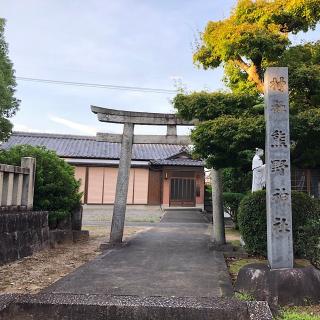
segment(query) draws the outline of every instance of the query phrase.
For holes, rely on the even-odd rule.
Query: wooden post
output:
[[[119,165],[117,180],[115,200],[114,205],[113,214],[110,237],[110,244],[119,244],[122,242],[124,227],[125,217],[127,198],[129,179],[130,170],[132,154],[133,135],[134,129],[134,124],[130,123],[124,123],[123,133],[121,147],[121,151]]]

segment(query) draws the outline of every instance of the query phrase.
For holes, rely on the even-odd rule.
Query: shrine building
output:
[[[204,162],[192,159],[186,147],[180,145],[164,144],[133,144],[127,203],[133,205],[147,205],[158,206],[162,208],[173,207],[196,207],[203,210],[204,204]],[[82,202],[86,204],[113,204],[114,202],[120,151],[120,143],[115,143],[100,141],[94,136],[85,136],[39,133],[13,132],[9,139],[1,145],[1,149],[9,149],[14,146],[21,145],[43,146],[56,152],[59,157],[75,167],[75,177],[81,181],[80,189],[83,193]]]

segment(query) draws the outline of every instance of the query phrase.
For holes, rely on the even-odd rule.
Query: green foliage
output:
[[[223,192],[223,201],[224,211],[228,213],[230,216],[233,222],[234,222],[237,230],[238,227],[238,217],[237,219],[238,214],[238,210],[240,203],[244,196],[244,194],[240,193]]]
[[[194,62],[205,68],[215,68],[222,64],[225,72],[224,80],[233,93],[219,92],[212,93],[204,92],[179,93],[173,100],[174,106],[180,116],[186,119],[198,119],[199,121],[191,135],[194,145],[195,156],[207,160],[207,166],[217,168],[241,168],[248,171],[255,147],[263,147],[265,143],[264,107],[261,98],[263,90],[263,74],[267,66],[289,66],[290,109],[291,155],[292,163],[299,168],[306,167],[310,168],[320,166],[320,126],[320,41],[291,46],[288,36],[292,33],[313,29],[320,18],[320,0],[279,0],[275,1],[263,0],[239,0],[228,18],[215,22],[210,21],[201,36],[200,42],[194,55]]]
[[[238,209],[241,201],[245,195],[241,193],[228,192],[224,192],[223,195],[223,203],[224,211],[228,213],[235,224],[237,230],[237,221]],[[212,201],[212,187],[210,186],[206,186],[205,189],[205,199],[208,201]]]
[[[238,218],[238,224],[240,233],[244,240],[246,245],[246,250],[250,253],[262,255],[266,256],[267,240],[266,210],[265,191],[258,191],[251,194],[246,195],[241,202],[239,207]]]
[[[230,80],[230,87],[238,87],[238,92],[248,80],[253,85],[247,84],[245,88],[253,92],[263,92],[263,86],[262,77],[266,66],[278,62],[290,44],[289,34],[314,29],[317,23],[320,19],[320,14],[318,8],[320,5],[320,0],[279,0],[275,1],[263,0],[256,1],[250,0],[238,0],[237,4],[228,18],[217,22],[209,21],[203,33],[200,34],[200,39],[193,57],[195,63],[205,69],[219,67],[222,63],[225,67],[227,84]],[[238,86],[235,78],[237,69],[239,70],[238,75],[242,85]]]
[[[291,309],[282,311],[279,317],[276,318],[279,320],[320,320],[320,316],[314,315],[309,314],[305,312],[302,312],[295,308],[289,308]]]
[[[58,222],[61,221],[70,216],[70,212],[64,211],[51,211],[50,213],[49,211],[48,220],[50,229],[55,229],[57,225]]]
[[[291,148],[291,154],[292,162],[295,166],[300,167],[306,167],[311,168],[319,166],[320,164],[319,158],[320,154],[320,147],[319,143],[320,133],[320,108],[315,108],[305,111],[301,112],[296,115],[292,115],[290,118],[290,122],[291,138],[293,142]]]
[[[256,105],[262,102],[261,98],[253,95],[238,93],[237,94],[225,92],[212,92],[210,93],[204,91],[200,92],[193,92],[189,94],[178,93],[173,100],[174,106],[180,116],[188,120],[197,119],[200,121],[204,121],[211,120],[224,115],[237,116],[242,115],[246,110],[250,110],[250,114],[252,114],[251,108]]]
[[[271,64],[274,66],[287,66],[289,71],[289,81],[290,113],[293,114],[316,107],[320,105],[320,41],[307,43],[288,48],[281,57],[278,62]]]
[[[44,210],[70,213],[79,205],[81,197],[79,190],[80,183],[74,178],[74,168],[58,157],[55,152],[46,149],[42,147],[35,147],[28,145],[19,145],[21,146],[16,146],[7,151],[0,150],[0,163],[19,165],[22,157],[34,157],[36,160],[36,173],[34,197],[34,210]]]
[[[252,179],[252,175],[251,166],[250,168],[249,166],[242,169],[236,168],[225,168],[223,171],[223,188],[224,192],[241,193],[246,193],[251,190]]]
[[[251,160],[253,155],[253,151],[256,146],[260,146],[264,144],[264,128],[265,128],[263,116],[249,117],[251,116],[244,117],[227,115],[223,115],[215,119],[202,122],[198,124],[192,132],[191,137],[194,143],[194,152],[195,156],[205,159],[208,167],[222,168],[247,166]]]
[[[265,256],[267,248],[267,235],[266,212],[266,196],[265,191],[259,191],[246,195],[242,200],[239,207],[238,218],[238,223],[240,232],[246,244],[246,248],[248,252]],[[319,219],[320,215],[319,211],[313,199],[305,193],[297,192],[292,192],[292,207],[293,229],[294,252],[300,254],[301,251],[298,240],[299,236],[299,231],[301,227],[305,227],[312,219]]]
[[[316,268],[320,269],[320,219],[313,219],[315,220],[308,221],[308,223],[298,229],[297,240],[297,245],[299,249],[299,254],[302,256],[307,258]]]
[[[8,46],[5,41],[4,34],[5,20],[0,17],[0,141],[1,141],[8,137],[11,131],[12,125],[8,119],[14,115],[18,108],[20,101],[14,97],[15,90],[16,84],[14,74],[13,65],[10,60],[8,56]]]
[[[253,295],[249,294],[251,293],[243,292],[235,292],[235,297],[237,300],[244,301],[256,301],[256,300]]]
[[[175,107],[180,115],[187,119],[196,118],[200,120],[191,135],[194,145],[194,155],[206,160],[209,167],[222,168],[233,167],[248,171],[252,159],[254,147],[265,145],[265,132],[264,109],[260,99],[252,95],[234,94],[220,92],[214,93],[196,92],[188,94],[178,94],[173,101]],[[304,105],[298,103],[299,107],[294,107],[290,117],[291,147],[291,157],[293,165],[301,168],[306,167],[311,168],[320,166],[320,145],[316,142],[320,141],[320,108],[312,108],[306,104]],[[312,94],[307,102],[316,101],[316,95]]]

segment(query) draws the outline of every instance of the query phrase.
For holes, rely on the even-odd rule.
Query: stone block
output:
[[[81,205],[73,211],[71,216],[72,220],[72,230],[81,230],[82,226],[82,222],[83,206]]]
[[[250,293],[258,300],[264,300],[274,307],[278,305],[302,305],[308,302],[320,303],[320,270],[317,269],[311,266],[303,268],[276,269],[271,270],[266,264],[249,264],[240,269],[235,286],[236,291]]]
[[[0,264],[2,264],[13,261],[32,254],[34,250],[38,250],[49,245],[48,237],[49,238],[48,232],[49,233],[48,227],[43,228],[43,225],[47,225],[47,219],[48,215],[47,212],[42,212],[22,211],[20,210],[16,211],[11,208],[11,210],[1,211],[0,216]]]
[[[89,231],[87,230],[74,230],[72,231],[73,235],[73,240],[74,242],[81,241],[88,241],[89,239]]]
[[[71,230],[71,216],[67,216],[67,217],[57,222],[57,229],[66,230]]]
[[[58,245],[64,244],[67,243],[73,243],[73,234],[72,230],[61,230],[57,229],[55,230],[50,230],[50,236],[49,234],[50,240],[50,246],[54,248],[55,247]]]

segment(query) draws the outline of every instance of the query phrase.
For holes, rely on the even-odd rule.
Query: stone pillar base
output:
[[[269,305],[272,307],[288,305],[304,305],[310,303],[320,303],[320,271],[312,266],[301,268],[276,269],[272,270],[266,264],[249,264],[240,269],[235,285],[235,290],[239,292],[245,292],[253,295],[258,300],[268,301]]]
[[[105,242],[100,244],[100,249],[101,251],[105,251],[111,249],[117,249],[125,247],[126,247],[130,244],[128,242],[114,243],[109,242]]]

